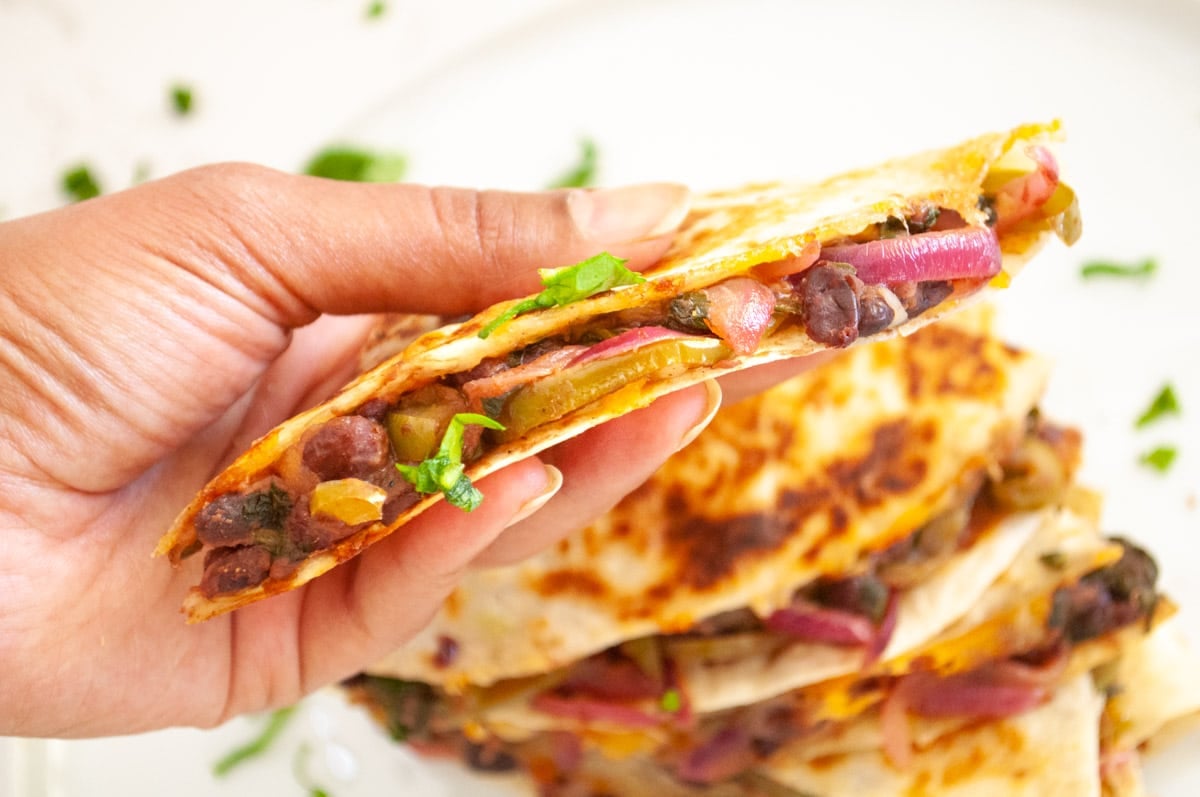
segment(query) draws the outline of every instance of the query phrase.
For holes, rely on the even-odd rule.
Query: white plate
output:
[[[580,4],[500,40],[383,103],[346,128],[347,138],[407,150],[420,182],[535,188],[573,162],[581,135],[599,142],[603,183],[673,178],[703,188],[771,178],[816,176],[1026,121],[1062,117],[1070,137],[1060,159],[1082,202],[1086,233],[1075,249],[1049,248],[1004,297],[1003,327],[1013,340],[1051,354],[1058,364],[1045,406],[1052,415],[1082,426],[1087,440],[1083,480],[1107,493],[1106,528],[1131,535],[1148,545],[1163,566],[1163,584],[1181,605],[1192,638],[1200,641],[1200,545],[1196,505],[1200,484],[1200,304],[1195,187],[1200,185],[1200,5],[1192,0],[1122,2],[909,0],[825,3],[760,0],[677,1]],[[302,793],[292,773],[294,753],[304,738],[315,748],[311,772],[336,797],[393,793],[419,796],[483,794],[489,791],[441,767],[428,767],[395,746],[332,695],[308,701],[303,720],[290,730],[277,752],[217,783],[209,775],[210,763],[257,726],[242,719],[214,732],[173,731],[123,739],[50,743],[46,772],[50,794],[160,794],[220,794]],[[1151,792],[1163,797],[1200,794],[1200,766],[1190,757],[1195,737],[1148,761]],[[1078,266],[1092,257],[1132,260],[1157,256],[1162,270],[1150,283],[1081,281]],[[1138,432],[1133,421],[1163,383],[1174,383],[1185,414]],[[1139,453],[1159,443],[1175,443],[1181,452],[1170,474],[1161,477],[1135,464]]]

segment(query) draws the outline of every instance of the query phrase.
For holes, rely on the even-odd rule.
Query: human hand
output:
[[[133,732],[171,725],[213,726],[239,713],[289,704],[314,689],[352,674],[406,640],[426,622],[466,568],[511,561],[537,550],[615,504],[713,416],[721,397],[715,385],[693,387],[478,481],[487,500],[469,515],[441,502],[360,556],[302,588],[196,626],[185,625],[178,608],[201,563],[174,570],[148,555],[177,512],[216,471],[278,422],[328,395],[353,374],[356,353],[372,311],[460,314],[539,289],[535,268],[567,265],[607,248],[642,269],[663,254],[686,209],[686,191],[673,185],[524,195],[408,186],[335,183],[242,164],[206,167],[61,210],[0,225],[5,272],[0,319],[0,666],[0,735],[75,736]]]

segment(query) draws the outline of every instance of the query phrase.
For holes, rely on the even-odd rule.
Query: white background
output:
[[[1013,339],[1051,354],[1057,366],[1045,407],[1055,416],[1082,425],[1087,437],[1083,478],[1107,494],[1106,528],[1135,535],[1160,555],[1166,588],[1185,605],[1186,624],[1200,639],[1200,533],[1196,503],[1200,487],[1200,323],[1197,319],[1196,190],[1200,176],[1200,4],[1194,0],[953,2],[949,0],[818,2],[488,0],[390,1],[382,18],[368,21],[364,0],[207,0],[203,2],[0,0],[0,220],[61,204],[57,181],[65,168],[87,161],[108,191],[125,187],[140,169],[158,175],[207,161],[239,158],[297,171],[314,151],[337,140],[407,151],[417,181],[535,188],[570,163],[580,135],[597,138],[604,182],[667,178],[707,187],[775,177],[813,176],[1024,121],[1062,115],[1071,137],[1061,159],[1084,204],[1085,236],[1076,249],[1050,248],[1004,298],[1005,328]],[[302,794],[290,769],[301,739],[314,747],[313,771],[334,795],[461,793],[399,751],[332,694],[310,700],[275,757],[216,783],[208,773],[211,762],[258,727],[251,718],[210,733],[176,730],[136,738],[42,745],[0,742],[0,795],[10,782],[31,795]],[[1151,284],[1082,283],[1077,268],[1090,256],[1131,260],[1158,256],[1163,271]],[[1154,787],[1164,797],[1196,793],[1200,770],[1188,760],[1195,740],[1150,762]],[[1165,381],[1173,382],[1184,406],[1184,416],[1139,433],[1132,421]],[[1162,441],[1180,446],[1180,460],[1165,478],[1135,465],[1138,453]],[[166,94],[175,81],[194,87],[196,110],[184,119],[172,114]]]

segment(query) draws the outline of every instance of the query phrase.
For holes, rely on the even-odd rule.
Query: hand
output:
[[[606,248],[642,269],[662,255],[686,209],[686,190],[668,185],[527,195],[407,186],[335,183],[244,165],[209,166],[60,210],[0,225],[5,278],[0,293],[0,670],[0,735],[73,736],[126,733],[179,724],[213,726],[236,714],[289,704],[316,688],[352,674],[402,643],[426,622],[466,568],[524,557],[603,511],[632,489],[711,417],[721,399],[716,385],[693,387],[479,481],[487,500],[469,515],[442,502],[354,560],[305,586],[197,626],[186,626],[178,609],[188,586],[199,580],[199,560],[175,570],[149,554],[178,511],[215,472],[276,423],[323,398],[350,377],[371,312],[464,313],[538,289],[536,268],[570,264]]]

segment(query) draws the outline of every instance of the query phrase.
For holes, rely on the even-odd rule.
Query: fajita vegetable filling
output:
[[[1001,275],[1001,239],[1007,234],[1048,227],[1070,228],[1075,208],[1073,191],[1058,181],[1057,167],[1046,149],[1031,146],[1034,172],[992,174],[978,203],[987,212],[988,226],[969,226],[958,213],[925,201],[912,203],[905,216],[893,216],[850,237],[806,246],[798,256],[758,265],[739,276],[644,307],[611,313],[501,357],[484,359],[469,370],[444,376],[391,402],[374,399],[306,431],[257,482],[209,501],[193,519],[197,538],[182,556],[204,552],[204,572],[198,590],[209,599],[287,580],[308,557],[377,524],[388,525],[428,494],[443,493],[452,504],[470,512],[482,498],[463,471],[471,462],[541,426],[563,419],[634,383],[667,378],[695,368],[716,369],[738,357],[754,354],[777,333],[800,331],[825,347],[840,348],[889,330],[936,307],[968,297]],[[626,285],[641,279],[604,253],[577,265],[542,276],[548,290],[510,309],[485,330],[488,335],[520,313]]]

